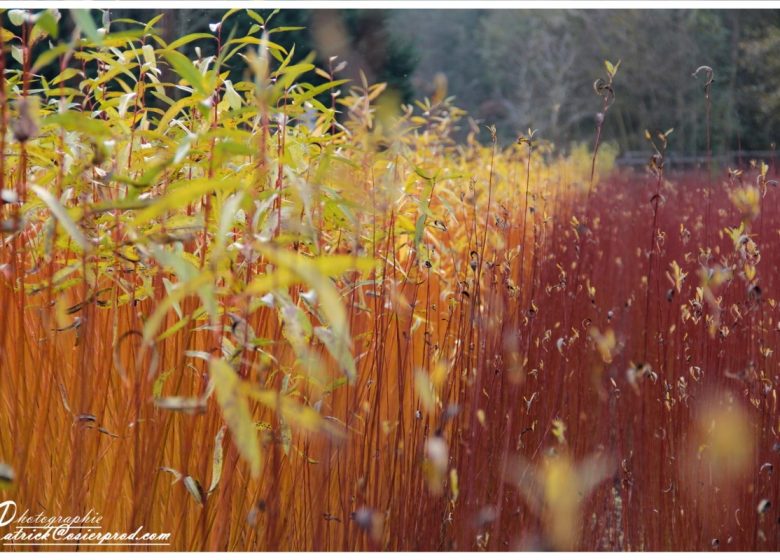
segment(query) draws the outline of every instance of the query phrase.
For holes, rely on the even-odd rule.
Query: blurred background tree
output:
[[[604,138],[617,144],[620,151],[646,150],[643,130],[675,128],[671,150],[678,154],[701,155],[706,151],[703,82],[692,77],[692,71],[704,64],[716,71],[712,94],[712,151],[769,150],[780,120],[780,10],[394,10],[357,9],[353,10],[283,10],[273,14],[270,27],[302,27],[273,37],[288,48],[295,44],[298,58],[316,51],[318,64],[326,69],[333,54],[349,63],[340,76],[359,81],[361,69],[370,82],[385,82],[403,103],[433,95],[436,74],[446,75],[449,95],[478,122],[496,125],[502,141],[509,142],[530,126],[564,150],[577,142],[592,142],[595,114],[601,106],[592,89],[593,81],[603,74],[603,60],[622,61],[615,83],[616,99],[605,125]],[[167,10],[159,24],[167,41],[194,32],[209,32],[209,24],[221,21],[224,10],[199,9],[195,10]],[[246,34],[254,22],[243,10],[230,17],[222,30],[225,38],[234,28],[237,38]],[[159,10],[118,9],[110,11],[111,19],[127,18],[148,22]],[[214,51],[214,41],[196,41],[185,46],[190,55],[197,44],[205,56]],[[231,70],[233,80],[241,79],[245,70],[236,57]],[[69,17],[64,17],[61,25],[73,27]],[[100,26],[100,12],[93,10],[96,23]],[[266,19],[272,11],[257,10]]]
[[[593,81],[603,73],[603,60],[622,61],[615,83],[617,98],[605,125],[605,137],[617,142],[621,151],[644,150],[643,131],[647,128],[674,128],[673,151],[696,155],[706,151],[703,84],[690,75],[698,66],[707,65],[716,70],[712,96],[713,150],[769,150],[780,104],[780,50],[780,23],[777,11],[654,10],[468,11],[424,11],[391,13],[395,29],[419,50],[421,61],[411,79],[418,95],[431,93],[428,77],[438,70],[447,75],[451,92],[475,118],[496,123],[505,140],[530,126],[564,147],[571,142],[591,140],[595,114],[600,106],[591,89]]]

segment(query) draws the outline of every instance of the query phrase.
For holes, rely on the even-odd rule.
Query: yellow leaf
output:
[[[552,422],[552,427],[551,432],[556,438],[560,445],[566,443],[565,433],[566,429],[565,423],[560,419],[554,419]]]
[[[247,387],[245,391],[247,396],[276,412],[288,423],[310,432],[324,430],[333,435],[339,436],[343,435],[342,430],[330,423],[324,422],[317,411],[296,401],[292,397],[281,395],[273,390],[263,390]]]
[[[418,369],[415,373],[415,387],[417,395],[423,408],[429,413],[434,411],[436,402],[436,397],[432,389],[430,381],[428,377],[422,369]]]
[[[436,390],[440,391],[446,379],[448,372],[448,368],[446,363],[439,361],[430,372],[430,376],[431,382]]]
[[[213,278],[210,273],[204,273],[181,285],[167,296],[155,309],[153,313],[145,323],[143,329],[143,338],[146,343],[150,342],[162,323],[168,311],[187,296],[197,292],[202,288],[207,287],[212,285]]]
[[[365,270],[374,266],[373,259],[344,255],[332,255],[315,258],[308,257],[297,253],[279,250],[268,246],[261,246],[260,250],[269,261],[277,266],[278,270],[265,281],[279,280],[292,282],[295,276],[315,290],[321,311],[328,323],[327,347],[349,380],[354,381],[357,377],[355,365],[350,349],[351,343],[347,315],[338,292],[329,278],[343,273],[349,269]],[[258,284],[254,280],[247,288],[248,293],[258,293]]]
[[[186,180],[177,182],[169,185],[166,195],[157,199],[150,205],[138,213],[132,224],[136,227],[143,225],[169,211],[174,210],[180,210],[189,204],[205,195],[225,189],[231,186],[235,186],[235,182],[229,182],[224,180],[203,178],[204,179]]]
[[[453,503],[456,502],[459,496],[459,484],[457,470],[453,468],[450,471],[450,486],[452,498],[451,499]]]
[[[53,214],[75,242],[86,252],[91,251],[92,245],[77,226],[66,210],[55,196],[48,191],[36,185],[32,185],[31,188],[36,194],[49,208]]]
[[[68,305],[67,300],[63,297],[61,297],[56,300],[55,305],[55,317],[57,328],[64,329],[71,325],[72,322],[67,313]]]
[[[258,444],[255,423],[252,418],[241,380],[229,364],[221,359],[213,359],[209,365],[209,373],[214,389],[217,401],[222,411],[223,416],[230,430],[239,453],[249,464],[252,476],[256,477],[260,475],[261,459],[260,449]]]
[[[603,335],[596,327],[591,327],[589,330],[589,334],[594,341],[601,357],[605,363],[612,363],[613,351],[616,345],[616,339],[613,329],[608,329]]]

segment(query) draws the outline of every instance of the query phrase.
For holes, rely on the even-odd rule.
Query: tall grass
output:
[[[18,47],[22,62],[3,73],[2,225],[0,302],[0,459],[8,474],[0,498],[57,516],[99,511],[106,529],[170,532],[175,550],[503,550],[520,548],[666,550],[776,550],[780,544],[775,504],[779,489],[771,467],[777,452],[776,285],[778,244],[772,169],[759,163],[712,186],[712,227],[705,228],[702,206],[709,183],[701,176],[615,174],[596,180],[596,159],[559,157],[535,137],[502,150],[491,132],[474,128],[464,144],[452,139],[464,116],[444,94],[398,111],[382,85],[344,83],[331,67],[318,87],[308,82],[317,70],[285,44],[272,19],[250,11],[257,24],[246,38],[229,37],[230,11],[210,38],[192,34],[166,45],[151,22],[106,35],[80,12],[72,14],[83,34],[30,60],[34,39],[57,34],[48,15],[25,19],[1,33],[5,49]],[[190,60],[177,49],[211,41],[217,55]],[[241,57],[250,69],[244,81],[231,83],[224,72]],[[592,259],[581,287],[576,266],[583,243]],[[48,82],[38,72],[51,64],[60,76]],[[575,218],[588,200],[587,230]]]

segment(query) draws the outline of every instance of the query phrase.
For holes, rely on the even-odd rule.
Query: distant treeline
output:
[[[617,143],[621,152],[648,149],[643,130],[674,128],[669,147],[678,153],[692,155],[706,153],[704,82],[691,75],[701,65],[713,67],[715,80],[712,89],[712,151],[771,150],[780,119],[780,10],[622,10],[484,11],[436,11],[392,12],[392,28],[412,43],[420,58],[413,77],[414,90],[425,93],[431,74],[440,70],[446,73],[451,91],[469,113],[488,122],[495,122],[506,138],[530,126],[539,129],[539,134],[564,146],[573,141],[592,141],[595,114],[599,109],[599,100],[592,91],[593,81],[603,74],[603,60],[622,61],[615,83],[616,100],[605,123],[604,138]]]
[[[273,26],[302,27],[274,37],[286,47],[295,46],[299,58],[316,51],[318,64],[326,68],[333,54],[350,62],[341,74],[357,80],[362,69],[370,81],[384,81],[403,103],[431,95],[444,81],[437,74],[445,75],[449,95],[480,124],[495,124],[504,143],[530,127],[565,150],[572,143],[591,142],[600,100],[593,92],[593,81],[604,74],[603,60],[622,61],[614,83],[616,98],[604,126],[604,140],[618,145],[620,153],[647,149],[644,129],[674,130],[669,147],[681,155],[700,155],[706,152],[704,81],[691,75],[701,65],[713,67],[715,79],[711,95],[712,152],[771,150],[780,121],[780,10],[352,10],[283,10],[273,16]],[[209,29],[209,24],[221,20],[224,10],[167,10],[159,25],[169,39]],[[245,35],[254,22],[248,15],[236,13],[223,33]],[[110,19],[129,18],[146,22],[160,11],[120,9],[110,11]],[[202,45],[202,51],[208,55],[212,43]],[[238,79],[243,69],[235,66],[232,70]],[[271,11],[258,10],[265,18]]]

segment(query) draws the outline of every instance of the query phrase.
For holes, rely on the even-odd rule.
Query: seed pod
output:
[[[34,97],[30,98],[22,98],[18,100],[17,105],[18,118],[12,123],[12,129],[14,137],[19,143],[24,143],[35,136],[38,132],[37,117],[36,119],[38,105],[37,98]]]

